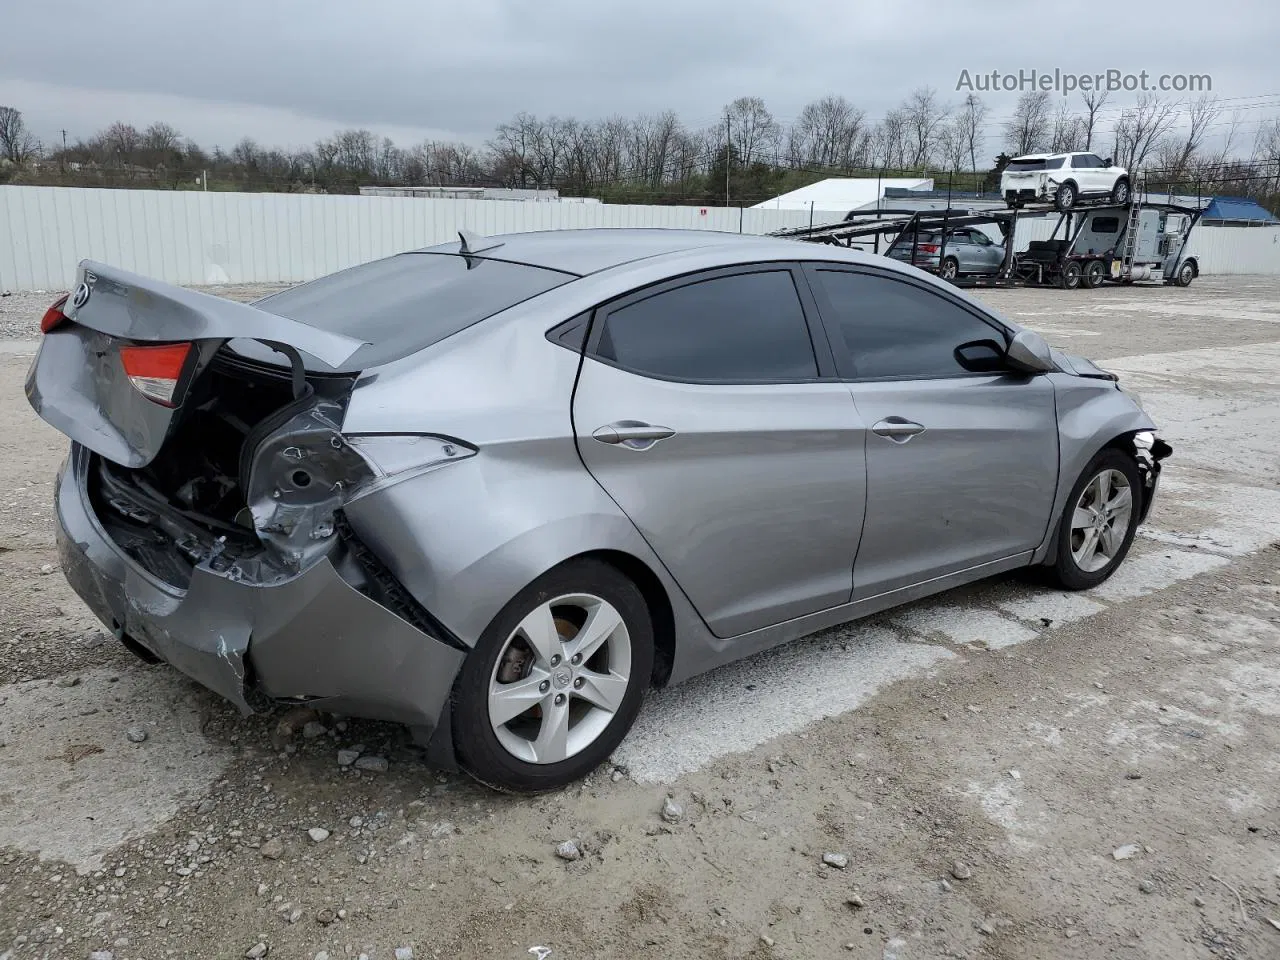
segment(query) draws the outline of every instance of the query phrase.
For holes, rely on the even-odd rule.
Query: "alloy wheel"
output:
[[[1133,494],[1127,477],[1119,470],[1109,468],[1101,471],[1085,486],[1074,509],[1071,526],[1071,551],[1074,562],[1081,570],[1092,573],[1102,569],[1112,562],[1124,545],[1133,510]]]
[[[630,685],[632,664],[631,639],[623,617],[612,604],[592,594],[570,594],[544,602],[528,613],[508,636],[490,677],[488,700],[489,721],[501,746],[515,758],[529,763],[546,764],[558,763],[582,751],[603,733],[621,707]]]

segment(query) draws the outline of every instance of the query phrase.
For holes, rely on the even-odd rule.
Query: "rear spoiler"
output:
[[[245,304],[175,286],[86,259],[79,264],[76,286],[62,309],[68,319],[106,335],[132,341],[159,341],[166,342],[245,338],[288,345],[335,368],[365,345],[364,341],[330,332]]]

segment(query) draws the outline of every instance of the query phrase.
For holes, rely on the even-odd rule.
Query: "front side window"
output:
[[[1007,344],[1002,331],[944,297],[910,283],[881,275],[819,269],[815,273],[834,314],[833,318],[858,379],[928,379],[974,373],[974,366],[964,364],[960,346],[987,341],[1001,354]]]
[[[781,269],[722,276],[670,289],[608,311],[593,355],[636,373],[672,380],[738,382],[807,380],[818,377],[816,360],[803,310],[790,270]]]

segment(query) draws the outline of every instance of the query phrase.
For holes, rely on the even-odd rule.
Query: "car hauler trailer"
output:
[[[1058,213],[1047,204],[1031,205],[1015,210],[886,210],[850,213],[841,223],[776,231],[775,235],[808,241],[867,247],[921,267],[961,286],[1049,285],[1066,289],[1095,288],[1106,283],[1130,284],[1153,280],[1187,287],[1199,273],[1198,260],[1186,254],[1191,231],[1200,218],[1201,210],[1169,203],[1146,203],[1140,183],[1127,205],[1092,205]],[[958,256],[947,254],[947,244],[960,230],[994,225],[1004,242],[1004,257],[995,271],[967,274],[954,270]],[[1054,214],[1058,217],[1049,239],[1029,241],[1026,251],[1013,250],[1019,219]],[[938,241],[921,246],[922,235]]]

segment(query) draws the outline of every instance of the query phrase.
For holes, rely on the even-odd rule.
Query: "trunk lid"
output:
[[[184,402],[219,350],[230,340],[254,340],[286,356],[292,366],[296,397],[301,394],[306,355],[333,369],[363,346],[365,341],[321,329],[248,305],[177,287],[90,261],[80,263],[74,290],[61,310],[65,318],[46,331],[27,378],[26,393],[35,411],[56,429],[101,456],[129,469],[150,465],[185,414]],[[125,368],[129,350],[161,344],[191,344],[175,373],[171,402],[162,402],[142,391],[147,378]]]

